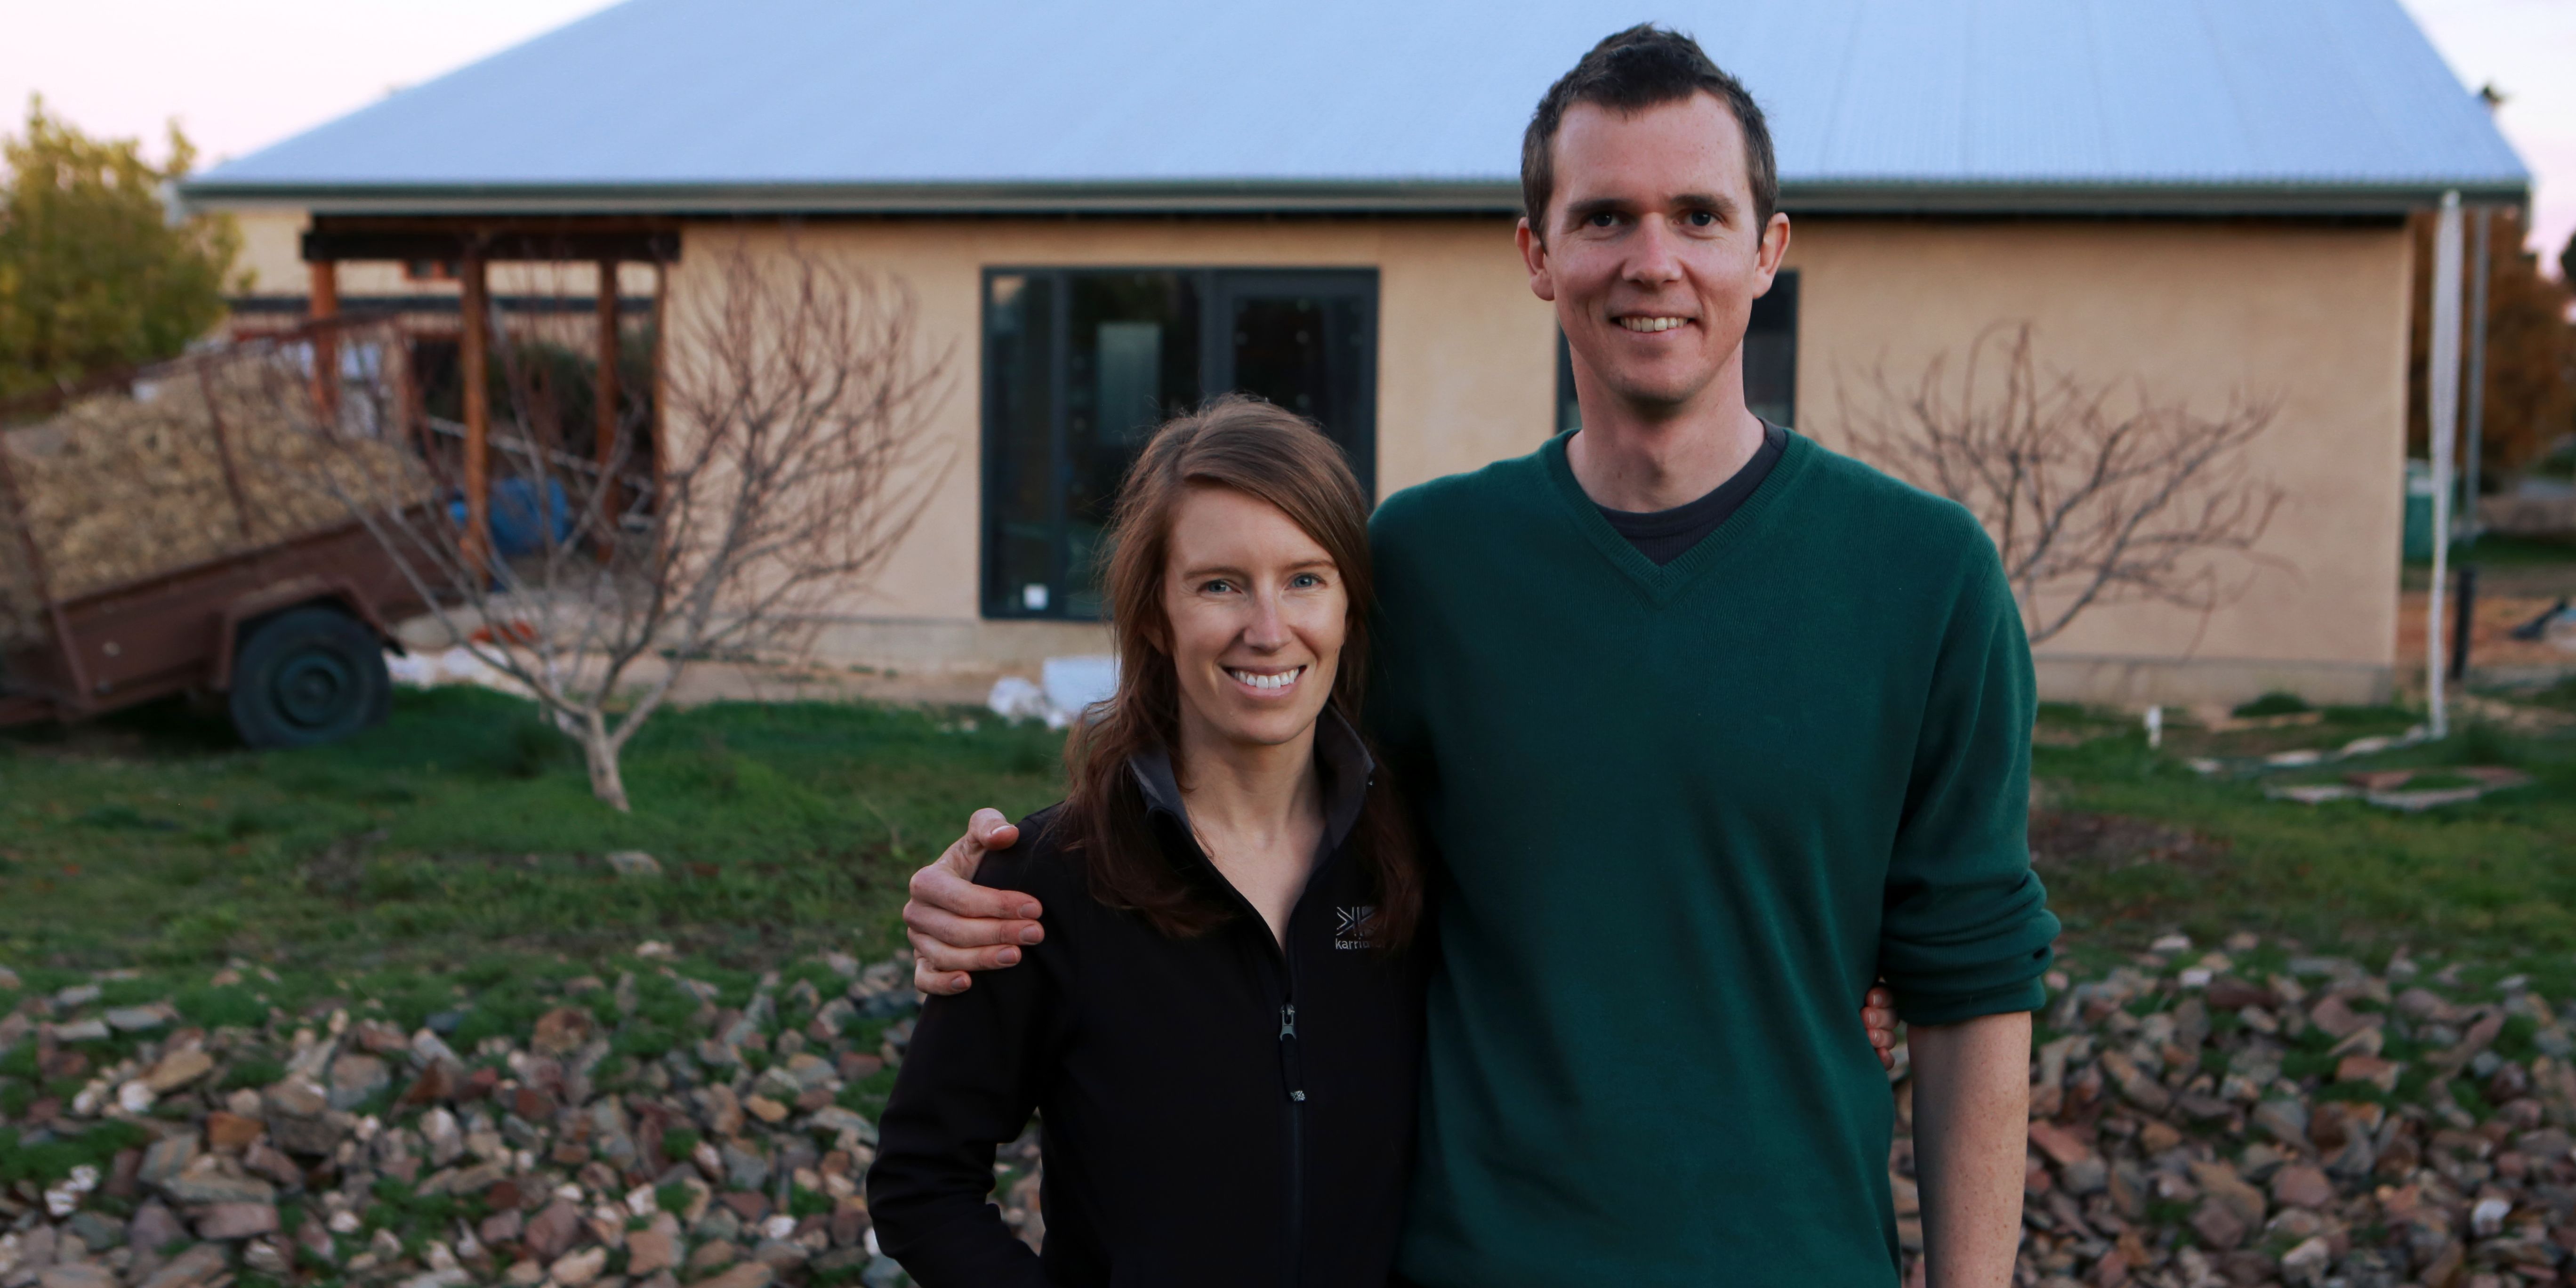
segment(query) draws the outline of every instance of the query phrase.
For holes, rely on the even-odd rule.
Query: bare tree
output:
[[[352,338],[335,392],[325,394],[323,449],[307,468],[357,514],[410,577],[454,639],[530,693],[554,724],[581,746],[594,795],[621,812],[630,808],[619,756],[693,663],[712,657],[782,657],[803,649],[830,603],[866,587],[913,525],[948,465],[927,447],[926,423],[940,396],[948,356],[924,350],[912,293],[898,279],[845,268],[788,243],[762,252],[740,243],[711,253],[670,306],[658,389],[619,399],[611,444],[565,412],[581,370],[542,319],[495,330],[490,522],[478,530],[462,513],[469,481],[460,426],[418,414],[415,388],[394,347]],[[271,384],[281,402],[316,383],[282,371]],[[416,433],[419,450],[387,454],[382,443]]]
[[[1837,379],[1837,405],[1849,450],[1893,475],[1962,504],[1978,518],[1995,542],[2033,644],[2052,638],[2090,608],[2124,602],[2161,602],[2205,614],[2243,594],[2251,578],[2228,579],[2225,556],[2275,563],[2253,550],[2286,494],[2251,470],[2246,450],[2273,424],[2277,403],[2236,394],[2215,417],[2157,399],[2143,383],[2089,381],[2067,372],[2042,373],[2034,357],[2033,329],[2027,322],[1990,325],[1973,340],[1954,381],[1947,353],[1934,358],[1910,388],[1898,389],[1881,365],[1872,370],[1859,406]]]

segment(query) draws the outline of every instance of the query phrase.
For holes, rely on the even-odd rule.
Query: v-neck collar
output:
[[[1538,454],[1570,521],[1599,553],[1634,582],[1652,603],[1659,607],[1710,569],[1722,563],[1726,552],[1744,541],[1747,533],[1760,526],[1780,497],[1795,486],[1818,448],[1802,435],[1790,430],[1779,458],[1763,481],[1721,525],[1668,564],[1657,565],[1612,526],[1572,473],[1566,445],[1577,430],[1559,434],[1543,444]]]

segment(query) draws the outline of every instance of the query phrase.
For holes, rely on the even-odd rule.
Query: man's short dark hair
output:
[[[1778,187],[1774,149],[1762,111],[1741,83],[1718,67],[1691,37],[1649,24],[1641,24],[1604,38],[1544,93],[1524,134],[1521,177],[1526,216],[1534,234],[1544,241],[1548,207],[1554,190],[1552,148],[1566,111],[1578,104],[1592,104],[1627,115],[1704,93],[1715,96],[1734,116],[1744,137],[1757,236],[1777,206]]]

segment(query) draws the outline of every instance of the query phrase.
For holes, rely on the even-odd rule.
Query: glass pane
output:
[[[1581,429],[1581,417],[1568,341],[1560,329],[1558,340],[1556,385],[1557,395],[1557,413],[1555,419],[1555,431],[1560,434]]]
[[[1238,296],[1233,304],[1234,387],[1317,421],[1352,457],[1354,468],[1365,484],[1370,477],[1369,463],[1360,449],[1366,446],[1369,418],[1367,306],[1362,298],[1343,294]]]
[[[989,457],[987,463],[990,492],[987,540],[986,612],[999,616],[1048,611],[1055,599],[1056,516],[1053,507],[1053,410],[1051,367],[1055,283],[1046,278],[1010,275],[991,278],[987,320]]]
[[[1749,409],[1765,420],[1786,427],[1794,427],[1798,281],[1795,271],[1780,271],[1770,291],[1753,302],[1744,349],[1745,396]]]
[[[1070,274],[1065,434],[1063,603],[1056,610],[1075,617],[1095,617],[1102,611],[1095,578],[1100,541],[1123,474],[1154,427],[1198,398],[1198,301],[1192,276],[1176,272]]]

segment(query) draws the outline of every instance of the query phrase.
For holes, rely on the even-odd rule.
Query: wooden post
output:
[[[488,555],[489,452],[490,414],[488,380],[489,310],[486,262],[479,251],[468,253],[462,262],[460,374],[466,428],[464,482],[467,513],[464,551],[468,565],[479,574]]]
[[[336,261],[318,260],[309,265],[310,282],[309,321],[316,325],[312,335],[312,394],[318,417],[325,426],[336,426],[338,421],[339,387],[339,349],[337,332],[330,325],[338,316],[338,299]]]
[[[663,504],[663,478],[666,425],[664,410],[665,372],[667,367],[669,311],[667,305],[669,286],[668,263],[656,261],[652,310],[653,344],[651,356],[652,384],[650,427],[651,476],[654,486],[654,503],[657,508]]]
[[[618,261],[604,258],[598,264],[597,316],[596,441],[595,459],[599,467],[598,500],[603,556],[615,539],[622,509],[617,476],[618,462],[620,374],[620,346],[618,301]]]

